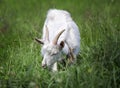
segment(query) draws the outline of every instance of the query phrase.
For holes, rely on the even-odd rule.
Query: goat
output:
[[[78,27],[74,21],[72,19],[69,12],[65,11],[66,10],[50,9],[47,14],[47,15],[43,28],[43,32],[42,39],[40,39],[36,38],[35,40],[41,44],[43,45],[41,49],[41,53],[43,57],[42,63],[42,67],[46,68],[47,67],[53,71],[57,71],[57,62],[61,60],[62,60],[62,56],[63,52],[66,56],[68,56],[71,63],[75,63],[76,61],[76,56],[78,55],[80,48],[80,35]]]

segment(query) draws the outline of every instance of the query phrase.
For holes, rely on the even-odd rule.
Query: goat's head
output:
[[[42,63],[42,67],[46,68],[47,66],[50,70],[51,69],[54,63],[61,59],[60,56],[61,58],[61,53],[62,49],[64,46],[64,41],[61,41],[60,44],[57,44],[58,40],[60,36],[65,30],[63,30],[57,34],[55,38],[54,37],[53,41],[50,42],[49,39],[49,32],[47,26],[46,28],[46,32],[45,36],[46,34],[45,39],[44,41],[40,39],[36,39],[38,38],[34,39],[41,44],[43,45],[41,50],[43,57]]]

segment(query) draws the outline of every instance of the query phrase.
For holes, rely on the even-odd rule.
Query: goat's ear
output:
[[[35,38],[36,41],[41,44],[45,44],[44,43],[42,39]]]
[[[61,40],[60,45],[61,50],[63,48],[65,44],[64,45],[64,41],[62,41]]]

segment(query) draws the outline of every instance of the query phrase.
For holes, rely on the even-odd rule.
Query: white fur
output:
[[[63,10],[62,10],[53,9],[49,10],[43,27],[43,34],[42,38],[45,43],[44,44],[41,50],[41,52],[44,58],[43,57],[42,65],[47,64],[47,66],[51,68],[51,69],[55,71],[56,69],[57,71],[57,68],[55,62],[57,62],[61,57],[61,52],[65,53],[67,55],[70,51],[69,49],[67,44],[73,49],[74,49],[73,54],[76,55],[79,53],[80,47],[80,35],[78,27],[74,21],[72,19],[70,15],[67,11]],[[63,32],[58,40],[58,46],[54,46],[52,43],[53,40],[58,33],[63,30],[64,29],[66,30]],[[49,35],[49,39],[50,43],[46,42],[45,38],[46,30],[46,26],[48,27]],[[59,48],[59,45],[61,41],[65,41],[65,44],[64,48],[61,50],[57,49]],[[55,52],[59,53],[55,56],[51,56],[50,52],[51,53],[55,53]],[[66,45],[66,41],[67,43]]]

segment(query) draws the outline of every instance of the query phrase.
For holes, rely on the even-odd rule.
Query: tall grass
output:
[[[120,86],[120,63],[119,65],[120,59],[120,11],[119,7],[120,1],[118,0],[78,0],[74,1],[66,0],[53,0],[49,1],[49,0],[44,1],[40,0],[0,0],[0,88],[119,88]],[[48,71],[48,70],[41,68],[41,63],[42,59],[40,55],[40,50],[41,46],[37,44],[34,40],[35,37],[41,37],[42,33],[42,26],[43,26],[47,11],[47,10],[51,8],[64,9],[69,11],[71,13],[72,17],[80,28],[81,40],[81,49],[78,58],[77,64],[73,66],[69,67],[68,66],[63,70],[61,66],[60,71],[54,73]]]

